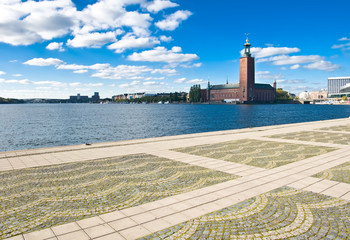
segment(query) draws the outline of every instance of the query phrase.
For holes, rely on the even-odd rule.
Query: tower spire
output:
[[[245,49],[244,53],[244,57],[251,57],[250,47],[251,45],[249,42],[248,35],[251,33],[247,33],[245,34],[246,36],[246,43],[244,45]]]

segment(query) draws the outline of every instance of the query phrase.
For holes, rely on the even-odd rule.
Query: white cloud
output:
[[[89,84],[84,84],[85,86],[90,87],[97,87],[105,85],[102,83],[87,83]]]
[[[144,66],[136,66],[124,65],[120,65],[116,67],[112,67],[98,70],[99,71],[91,76],[93,77],[97,77],[107,79],[118,79],[116,80],[123,79],[132,79],[136,77],[140,77],[142,75],[146,73],[150,73],[152,70],[151,68]]]
[[[40,58],[34,58],[32,59],[27,61],[23,63],[23,64],[35,66],[44,66],[59,65],[63,63],[65,63],[61,60],[56,58],[46,58],[48,59]]]
[[[14,74],[11,76],[18,77],[22,77],[24,75],[20,74]],[[0,74],[1,76],[1,72]]]
[[[182,51],[180,47],[174,47],[170,50],[165,49],[167,48],[161,47],[156,47],[155,49],[141,52],[142,53],[133,53],[132,55],[128,56],[128,60],[135,61],[156,62],[160,62],[173,63],[177,64],[183,62],[189,62],[195,60],[199,58],[196,54],[187,54],[179,53]]]
[[[4,71],[0,71],[0,75],[5,75],[6,73]]]
[[[89,66],[82,65],[72,64],[62,64],[58,66],[57,65],[57,69],[72,70],[80,70],[89,68]]]
[[[166,30],[171,31],[175,30],[179,26],[181,22],[189,18],[192,14],[190,11],[184,10],[186,11],[180,10],[178,10],[178,11],[170,15],[165,19],[154,24],[162,30]]]
[[[134,11],[135,12],[127,12],[121,17],[120,21],[122,26],[128,26],[132,28],[134,34],[138,36],[142,36],[149,35],[149,31],[148,29],[151,24],[151,21],[154,19],[148,14],[142,14],[138,12]]]
[[[108,43],[116,41],[116,32],[107,32],[103,33],[95,32],[94,33],[80,34],[76,35],[73,40],[69,39],[67,42],[67,45],[73,47],[78,48],[78,47],[99,48]]]
[[[127,83],[119,85],[119,88],[128,88],[128,87],[140,85],[142,83],[139,81],[132,81],[131,83]]]
[[[296,56],[292,56],[282,55],[280,56],[276,56],[268,58],[259,59],[257,62],[262,62],[271,61],[273,65],[292,65],[305,63],[309,63],[323,60],[325,58],[318,55],[314,55]]]
[[[0,83],[13,84],[28,84],[32,83],[27,79],[19,80],[8,80],[0,78]]]
[[[32,82],[33,84],[38,85],[49,85],[53,87],[66,87],[67,85],[66,83],[55,81],[36,81]]]
[[[290,68],[291,70],[295,70],[300,68],[300,65],[298,64],[294,64],[296,65],[292,65]]]
[[[340,41],[350,41],[350,38],[346,37],[343,37],[338,40]]]
[[[49,44],[48,44],[46,48],[46,49],[51,50],[58,50],[62,52],[63,50],[64,52],[63,43],[53,42]]]
[[[184,83],[186,80],[186,78],[182,78],[174,80],[174,83]]]
[[[187,63],[179,65],[184,68],[190,68],[201,67],[202,65],[202,63],[196,63],[194,64]]]
[[[156,13],[164,9],[171,8],[179,6],[177,3],[174,3],[170,1],[166,0],[154,0],[152,3],[147,6],[147,9],[149,12]]]
[[[323,61],[323,60],[309,64],[303,67],[312,70],[317,70],[330,71],[334,71],[340,67],[341,66],[332,63],[328,61]]]
[[[160,43],[158,39],[154,37],[141,37],[137,38],[133,35],[127,34],[119,41],[108,46],[109,49],[115,50],[116,53],[121,53],[125,51],[126,49],[139,48],[149,48],[154,46],[155,45]]]
[[[171,36],[167,36],[161,35],[160,37],[160,41],[165,42],[169,42],[173,41],[173,38]]]
[[[76,9],[70,0],[55,0],[49,1],[46,0],[42,1],[18,1],[0,2],[0,42],[7,43],[13,45],[28,45],[45,40],[50,40],[54,38],[66,35],[75,24],[74,15],[75,17]]]
[[[88,70],[76,70],[72,72],[78,74],[83,74],[88,72]]]
[[[288,54],[293,53],[299,52],[301,50],[298,48],[278,47],[270,47],[264,48],[256,47],[252,47],[251,50],[252,55],[256,58],[261,58],[268,57],[276,55]],[[244,51],[244,50],[241,50],[241,54],[243,57]]]
[[[269,71],[259,71],[257,72],[256,73],[256,78],[259,79],[268,79],[272,80],[277,79],[282,79],[286,77],[282,74],[274,74]]]
[[[156,74],[156,73],[169,75],[173,75],[177,73],[178,72],[174,69],[155,69],[150,73]]]
[[[75,82],[73,83],[69,83],[69,86],[74,87],[76,87],[82,85],[80,82]]]
[[[160,83],[153,81],[146,81],[148,82],[144,82],[143,85],[157,85]]]
[[[332,48],[333,49],[339,49],[346,50],[350,50],[350,38],[344,37],[338,40],[339,41],[346,42],[348,43],[337,44],[333,45]]]
[[[206,84],[207,82],[202,79],[192,79],[194,80],[190,80],[186,81],[186,84]]]
[[[149,13],[142,13],[141,5],[144,5],[145,0],[100,0],[93,4],[91,4],[82,10],[77,10],[75,4],[70,0],[61,0],[21,1],[14,0],[6,2],[0,2],[0,42],[7,43],[13,45],[28,45],[68,35],[76,36],[68,42],[71,47],[100,47],[104,45],[115,41],[115,36],[123,33],[122,27],[130,27],[135,35],[140,36],[149,35],[149,28],[153,19]],[[157,1],[147,6],[154,10],[169,7],[175,4],[167,1]],[[127,6],[136,4],[140,5],[138,11],[128,11]],[[47,49],[61,49],[51,44]],[[114,37],[110,32],[114,32]]]

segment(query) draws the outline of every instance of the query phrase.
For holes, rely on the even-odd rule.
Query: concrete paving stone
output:
[[[151,232],[145,228],[141,226],[137,226],[133,227],[123,230],[119,232],[124,238],[129,239],[136,239],[146,235],[150,234]]]
[[[173,214],[177,212],[169,207],[161,207],[163,208],[154,209],[148,212],[151,214],[157,217],[157,218],[161,218],[168,215]]]
[[[121,234],[114,232],[116,233],[109,234],[101,237],[95,238],[95,240],[125,240],[125,238],[120,235]]]
[[[5,238],[8,240],[24,240],[24,239],[23,235],[19,235],[9,238]]]
[[[190,199],[190,200],[169,205],[168,207],[173,210],[177,212],[189,209],[193,207],[193,204],[197,204],[197,202],[195,202],[195,200]]]
[[[145,212],[129,217],[138,224],[142,224],[156,219],[157,218],[154,214],[153,216],[150,212]]]
[[[121,231],[121,230],[130,228],[138,225],[137,223],[130,218],[126,218],[118,220],[108,223],[113,229],[117,231]]]
[[[53,232],[54,232],[56,236],[61,235],[72,232],[76,231],[81,230],[80,226],[77,223],[73,222],[71,223],[64,224],[62,225],[54,226],[51,228]]]
[[[121,219],[126,217],[126,215],[119,211],[115,211],[113,212],[112,212],[100,215],[99,216],[102,220],[106,222],[110,222]]]
[[[340,183],[338,183],[338,182],[326,180],[321,180],[323,181],[316,182],[316,183],[309,186],[303,189],[306,191],[311,191],[317,193],[319,193],[325,191],[327,189],[332,187]]]
[[[89,218],[77,221],[77,224],[83,229],[91,227],[102,224],[106,223],[99,217],[97,216],[95,217]],[[115,220],[117,219],[112,219]]]
[[[91,238],[82,230],[78,231],[77,231],[69,233],[62,235],[57,236],[58,240],[88,240]]]
[[[155,232],[171,227],[175,223],[170,223],[162,219],[158,219],[145,223],[144,223],[141,225],[152,233]]]
[[[170,215],[162,218],[162,220],[163,220],[173,225],[181,223],[189,220],[189,217],[181,213],[177,213]]]
[[[84,229],[85,233],[91,238],[95,238],[115,232],[116,231],[107,224],[102,224],[104,225],[99,225],[89,228]]]
[[[24,235],[24,239],[27,240],[41,240],[53,237],[55,237],[55,235],[51,229],[45,229],[43,230],[37,231],[25,234]]]
[[[120,212],[124,214],[126,216],[131,216],[139,214],[144,212],[146,210],[144,209],[140,206],[135,206],[137,207],[133,207],[120,210]]]
[[[148,203],[142,205],[142,208],[146,210],[147,211],[155,209],[157,209],[166,205],[167,204],[163,204],[163,201],[161,201],[166,199],[162,199],[162,200],[160,200]],[[179,201],[177,200],[175,199],[175,201]],[[171,199],[173,199],[172,197]]]
[[[338,183],[340,184],[334,185],[335,186],[329,188],[322,192],[321,193],[329,196],[336,197],[340,197],[350,192],[350,184],[342,183]]]

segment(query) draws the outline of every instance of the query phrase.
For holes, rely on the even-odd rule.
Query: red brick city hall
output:
[[[251,45],[247,39],[245,45],[244,43],[245,48],[244,55],[240,60],[240,70],[239,83],[231,84],[226,83],[222,85],[211,85],[208,82],[208,88],[201,90],[201,95],[202,101],[207,102],[221,102],[244,103],[270,103],[275,101],[276,97],[276,82],[274,82],[274,87],[269,84],[255,83],[255,61],[254,57],[251,57],[250,47]]]

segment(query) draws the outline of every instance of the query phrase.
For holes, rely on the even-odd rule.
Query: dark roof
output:
[[[260,89],[275,89],[269,84],[267,84],[255,83],[255,88]]]
[[[210,89],[212,90],[229,89],[235,89],[239,88],[239,84],[237,83],[233,83],[235,84],[230,84],[214,85],[210,85]],[[260,89],[273,89],[273,87],[269,84],[255,83],[255,88]]]
[[[239,84],[237,83],[233,84],[229,84],[215,85],[210,85],[210,89],[212,90],[227,89],[235,89],[239,88]]]

